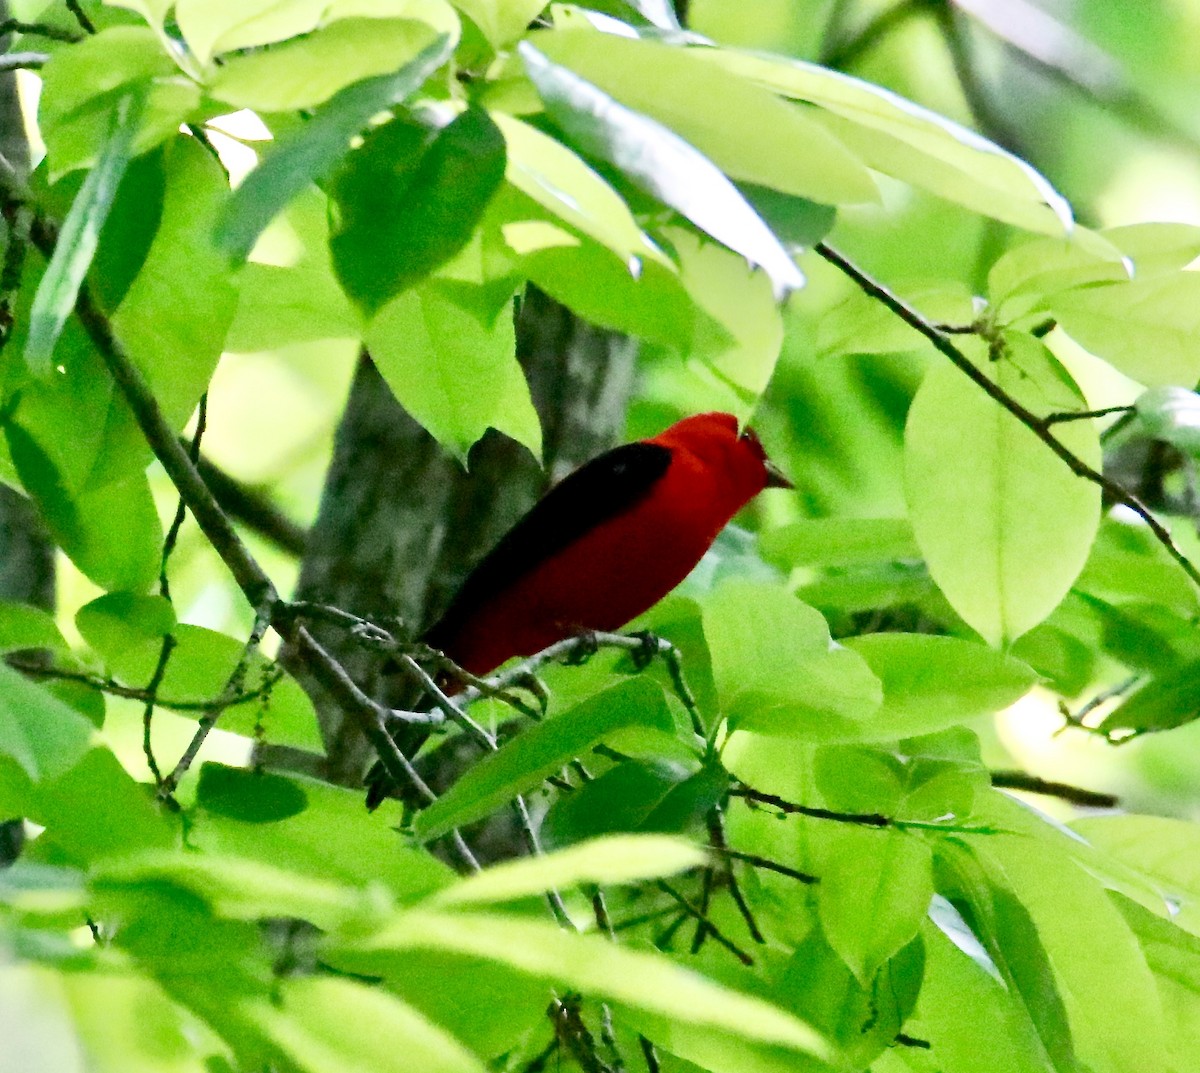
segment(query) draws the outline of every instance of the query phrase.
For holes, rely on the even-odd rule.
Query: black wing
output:
[[[646,442],[635,442],[609,450],[568,475],[530,509],[470,573],[441,619],[426,632],[425,641],[440,648],[456,634],[463,622],[491,598],[608,519],[625,512],[647,496],[669,467],[672,453],[668,447]]]

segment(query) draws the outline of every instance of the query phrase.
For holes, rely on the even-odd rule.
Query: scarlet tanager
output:
[[[793,486],[768,459],[755,433],[739,430],[735,416],[714,411],[685,418],[653,438],[620,446],[591,460],[555,485],[498,543],[473,570],[442,617],[425,634],[423,640],[472,674],[484,676],[512,657],[530,655],[581,631],[615,631],[653,606],[688,575],[734,515],[764,488]],[[368,807],[375,808],[389,790],[378,764],[369,777]]]

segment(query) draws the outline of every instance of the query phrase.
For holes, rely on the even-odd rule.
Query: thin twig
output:
[[[876,813],[866,814],[848,813],[795,803],[773,794],[757,790],[747,786],[735,786],[729,791],[732,796],[740,797],[752,802],[771,806],[784,813],[801,815],[861,826],[884,828],[896,825],[896,821],[886,816]]]
[[[911,17],[920,13],[929,6],[927,0],[901,0],[871,19],[854,35],[842,41],[833,41],[830,48],[823,48],[818,60],[821,65],[837,69],[842,69],[853,64],[859,57],[872,49]]]
[[[83,10],[78,0],[65,0],[67,7],[85,33],[90,34],[96,33],[96,28],[91,20]]]
[[[754,867],[783,875],[805,884],[814,884],[820,881],[818,877],[795,869],[776,861],[757,855],[726,848],[718,852],[733,859],[740,860]]]
[[[1048,427],[1057,424],[1095,418],[1100,418],[1114,414],[1127,414],[1135,412],[1135,407],[1131,405],[1118,405],[1100,409],[1070,412],[1053,413],[1041,419],[1044,426]]]
[[[67,43],[75,43],[82,39],[79,35],[59,27],[44,23],[32,23],[10,18],[0,21],[0,36],[16,33],[28,36],[37,36],[56,41]]]
[[[26,51],[24,52],[10,52],[0,56],[0,74],[19,70],[40,70],[49,59],[48,54],[39,52]]]
[[[177,643],[173,634],[167,633],[163,637],[153,674],[145,689],[146,697],[143,713],[143,752],[157,790],[161,791],[165,781],[153,750],[152,739],[152,729],[153,715],[157,702],[157,695],[166,671],[170,657]],[[178,810],[178,806],[171,794],[167,794],[163,800]]]
[[[158,793],[160,800],[170,800],[181,779],[190,768],[209,734],[223,713],[229,706],[227,699],[243,693],[246,676],[270,623],[272,605],[266,604],[256,610],[254,622],[241,654],[227,681],[218,704],[202,715],[192,739],[169,775],[159,784]]]
[[[1119,797],[1110,793],[1095,791],[1056,781],[1043,779],[1028,772],[1004,770],[991,772],[991,783],[996,788],[1017,790],[1054,797],[1075,805],[1097,808],[1116,808],[1120,802]]]
[[[746,924],[751,937],[754,942],[761,944],[766,942],[740,887],[732,863],[727,859],[725,863],[726,869],[726,879],[733,899]],[[719,804],[708,812],[707,825],[712,846],[720,854],[729,857],[729,849],[725,833],[723,816]]]
[[[1147,526],[1155,538],[1195,584],[1200,588],[1200,572],[1175,543],[1170,533],[1138,498],[1078,457],[1051,433],[1045,419],[1035,414],[988,377],[945,335],[919,313],[827,243],[820,242],[814,248],[818,254],[845,274],[868,295],[887,307],[898,317],[925,337],[964,374],[1043,442],[1075,475],[1096,485],[1114,501],[1133,511]]]
[[[660,880],[655,885],[677,903],[687,916],[704,923],[707,934],[732,954],[744,965],[750,967],[755,964],[754,959],[720,931],[703,910],[693,904],[669,884]]]
[[[661,1069],[655,1048],[652,1042],[644,1036],[639,1036],[639,1040],[648,1073],[660,1073]]]

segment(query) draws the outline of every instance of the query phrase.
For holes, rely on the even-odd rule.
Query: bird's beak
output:
[[[781,469],[769,460],[764,460],[764,466],[767,476],[765,488],[773,488],[794,489],[795,485],[788,478]]]

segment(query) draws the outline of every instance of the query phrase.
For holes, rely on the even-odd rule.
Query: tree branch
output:
[[[905,302],[828,244],[821,241],[813,247],[818,254],[850,278],[862,291],[888,308],[898,317],[926,338],[963,373],[1042,441],[1075,475],[1096,485],[1115,502],[1124,505],[1144,522],[1156,539],[1199,589],[1200,572],[1175,543],[1170,533],[1138,498],[1075,455],[1051,433],[1048,419],[1035,414],[988,377],[957,347],[949,337]]]
[[[991,782],[994,787],[1028,792],[1057,798],[1078,806],[1098,808],[1116,808],[1119,804],[1119,798],[1114,794],[1083,788],[1060,782],[1044,779],[1026,772],[1010,770],[991,771]]]
[[[235,478],[202,454],[196,461],[197,470],[218,503],[228,516],[269,541],[281,550],[295,557],[303,556],[308,535],[306,529],[289,518],[264,494],[255,487]]]

